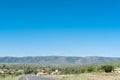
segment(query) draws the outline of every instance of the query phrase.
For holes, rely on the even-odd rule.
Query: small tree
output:
[[[111,72],[113,70],[113,66],[109,65],[104,65],[106,66],[102,66],[101,69],[102,69],[107,73]]]
[[[87,72],[94,72],[94,67],[91,66],[87,68]]]
[[[29,67],[27,67],[24,71],[25,74],[29,74],[33,73],[33,70]]]

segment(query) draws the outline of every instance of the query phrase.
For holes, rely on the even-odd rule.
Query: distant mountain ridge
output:
[[[86,64],[97,63],[108,62],[112,61],[116,61],[120,60],[120,58],[112,57],[101,57],[95,56],[81,57],[73,57],[59,56],[38,56],[34,57],[31,56],[27,57],[0,57],[0,63],[37,63],[52,64]]]

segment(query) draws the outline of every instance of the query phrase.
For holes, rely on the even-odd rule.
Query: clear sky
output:
[[[49,56],[53,55],[57,56],[109,56],[120,57],[120,4],[119,6],[120,2],[119,0],[0,0],[0,56]]]

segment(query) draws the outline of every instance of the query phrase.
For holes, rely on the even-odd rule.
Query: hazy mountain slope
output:
[[[98,63],[104,62],[115,61],[120,60],[120,58],[108,57],[97,57],[93,56],[89,57],[72,57],[58,56],[38,56],[36,57],[0,57],[0,63],[42,63],[49,64],[47,63],[52,64],[83,64]]]

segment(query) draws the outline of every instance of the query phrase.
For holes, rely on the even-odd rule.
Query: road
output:
[[[36,76],[30,75],[26,75],[22,77],[18,80],[61,80],[63,79],[52,78],[48,77]]]

